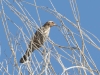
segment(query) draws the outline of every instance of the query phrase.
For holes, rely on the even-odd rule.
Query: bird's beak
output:
[[[57,26],[57,24],[54,24],[54,26]]]

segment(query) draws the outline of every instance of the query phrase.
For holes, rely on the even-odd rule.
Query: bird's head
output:
[[[53,21],[49,21],[45,23],[44,26],[50,26],[48,27],[56,26],[56,25]]]

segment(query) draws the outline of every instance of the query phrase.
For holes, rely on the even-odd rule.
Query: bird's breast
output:
[[[45,37],[48,37],[50,31],[50,27],[46,29],[45,28],[44,33]]]
[[[49,28],[41,28],[40,31],[37,31],[36,34],[35,34],[37,39],[35,40],[38,41],[42,44],[47,40],[50,30],[50,26]]]

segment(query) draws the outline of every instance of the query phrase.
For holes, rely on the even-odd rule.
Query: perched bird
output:
[[[50,30],[51,27],[56,25],[53,21],[49,21],[47,22],[35,32],[35,34],[32,38],[28,46],[28,49],[27,49],[25,54],[24,55],[20,60],[20,63],[25,63],[23,62],[27,61],[27,59],[33,51],[41,47],[48,37]]]

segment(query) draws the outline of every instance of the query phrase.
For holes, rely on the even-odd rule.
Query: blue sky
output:
[[[100,1],[98,0],[94,1],[96,0],[78,0],[77,3],[78,8],[80,16],[80,23],[81,27],[82,27],[89,31],[99,38],[100,40],[100,33],[99,35],[100,27]],[[73,15],[72,12],[69,1],[67,0],[59,1],[61,0],[52,0],[52,2],[54,5],[57,11],[58,12],[63,15],[67,17],[70,20],[75,23],[75,20]],[[7,53],[7,56],[10,56],[11,54],[10,48],[9,48],[6,37],[3,26],[1,20],[0,21],[0,36],[1,34],[0,38],[1,52],[0,58],[0,62],[4,61],[4,59],[9,59],[6,56]],[[57,28],[55,27],[54,26],[51,30],[50,34],[50,38],[56,43],[61,45],[65,45],[66,47],[67,43],[63,40],[63,38],[61,34]],[[49,13],[41,9],[38,10],[39,13],[42,24],[43,24],[47,21],[49,20],[53,20],[54,22],[60,26],[61,25],[59,21],[56,17]],[[95,48],[89,45],[88,44],[89,52],[92,58],[97,66],[97,67],[100,71],[100,50],[98,50]],[[17,24],[22,27],[24,26],[23,24],[15,14],[8,8],[4,2],[3,1],[4,9],[4,10],[7,15],[8,16]],[[38,18],[35,7],[27,4],[24,2],[22,2],[22,3],[30,13],[40,27],[40,24],[38,20]],[[45,6],[50,8],[53,9],[53,8],[50,3],[49,0],[44,0],[44,3],[42,0],[38,0],[36,1],[38,6]],[[9,28],[13,34],[15,36],[16,36],[16,32],[18,31],[14,25],[9,22],[8,21],[9,27]],[[21,11],[15,2],[11,1],[12,5],[14,5],[18,11],[19,9],[20,13]],[[69,26],[69,28],[73,30],[74,32],[74,29],[70,24],[66,22],[65,24]],[[91,35],[91,37],[100,48],[100,43],[98,43]],[[19,60],[21,56],[21,54],[20,56],[18,52],[17,54],[18,58],[17,57],[18,61],[19,61]],[[34,3],[33,0],[32,1],[26,0],[28,2]],[[64,64],[67,66],[65,67],[69,67],[70,63],[66,64],[68,65]],[[54,61],[54,66],[56,63],[56,61]],[[59,69],[55,70],[58,72],[59,72]],[[24,28],[22,29],[27,33]],[[63,62],[66,63],[68,62],[66,61]],[[23,48],[26,49],[26,47]],[[53,58],[52,61],[54,60]],[[76,31],[75,33],[77,33]],[[78,39],[77,41],[79,41]]]

